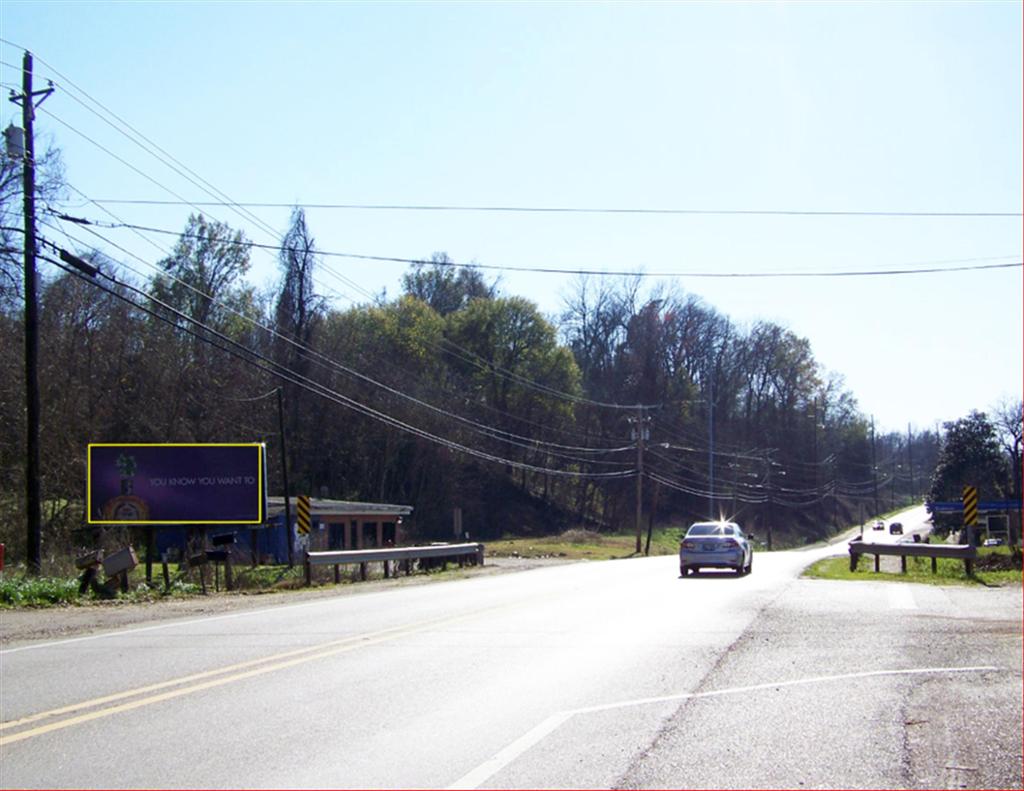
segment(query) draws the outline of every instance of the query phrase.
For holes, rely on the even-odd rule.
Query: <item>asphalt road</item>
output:
[[[567,787],[862,788],[933,787],[1021,788],[1021,591],[803,580],[798,573],[815,558],[846,549],[756,554],[752,576],[713,572],[680,579],[675,557],[577,564],[276,607],[8,649],[0,653],[0,787],[245,787]]]
[[[914,533],[923,536],[930,531],[931,525],[928,521],[928,515],[926,507],[922,505],[902,512],[885,522],[885,528],[881,530],[872,529],[872,523],[868,523],[863,531],[862,540],[868,543],[894,544],[904,541],[912,541]],[[903,526],[903,534],[891,534],[890,525],[894,522],[900,522]]]

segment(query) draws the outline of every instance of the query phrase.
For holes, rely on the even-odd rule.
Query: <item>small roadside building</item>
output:
[[[323,498],[310,498],[311,529],[308,535],[299,535],[296,530],[297,514],[297,497],[289,497],[289,507],[292,524],[290,530],[285,531],[285,501],[283,496],[267,498],[266,523],[256,528],[209,525],[160,529],[157,536],[157,551],[185,554],[186,544],[200,539],[205,547],[213,537],[233,535],[232,555],[242,562],[250,558],[261,564],[285,563],[288,559],[288,538],[293,542],[293,550],[297,557],[303,550],[358,549],[401,545],[404,539],[402,526],[414,510],[412,506],[391,504],[346,501]]]
[[[403,540],[402,528],[403,522],[413,511],[413,506],[336,500],[321,498],[310,498],[311,531],[308,537],[296,537],[297,547],[312,550],[347,549],[359,549],[401,545]],[[268,526],[280,527],[284,524],[285,506],[283,497],[269,497],[267,506]],[[290,498],[290,507],[293,526],[296,521],[296,498]],[[296,536],[294,528],[291,535]]]

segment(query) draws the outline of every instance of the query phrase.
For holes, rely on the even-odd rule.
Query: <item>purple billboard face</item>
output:
[[[265,518],[264,446],[260,444],[89,444],[88,451],[87,509],[89,524],[260,524]]]

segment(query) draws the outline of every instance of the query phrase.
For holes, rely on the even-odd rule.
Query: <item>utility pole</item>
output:
[[[832,523],[834,532],[838,532],[838,487],[839,483],[838,478],[838,458],[834,453],[832,463],[832,490],[833,510]]]
[[[880,513],[880,509],[878,493],[877,465],[876,462],[876,440],[874,415],[871,416],[871,443],[872,465],[873,496],[874,500],[874,512],[876,516]]]
[[[818,444],[818,400],[816,396],[813,401],[813,459],[814,483],[815,495],[817,499],[815,506],[815,513],[816,521],[820,522],[823,521],[821,514],[824,498],[819,489],[820,482],[818,464],[819,449]]]
[[[896,489],[896,477],[897,473],[896,454],[894,453],[891,460],[891,484],[890,488],[891,496],[891,510],[895,510],[896,496],[895,497]]]
[[[643,462],[644,442],[649,436],[643,405],[638,404],[636,408],[637,412],[635,419],[634,438],[637,444],[636,500],[635,528],[636,532],[636,554],[642,553],[642,483],[644,471]]]
[[[26,51],[23,58],[22,94],[11,92],[10,100],[22,107],[24,135],[23,181],[24,217],[24,318],[26,398],[26,511],[27,535],[26,562],[28,574],[37,575],[41,572],[41,515],[39,435],[40,431],[40,400],[38,374],[38,317],[36,283],[36,242],[34,148],[34,130],[33,126],[35,110],[54,90],[52,84],[46,89],[34,92],[32,75],[33,61],[31,53]]]
[[[908,460],[908,464],[910,475],[911,499],[912,505],[916,500],[916,485],[914,476],[914,472],[912,450],[912,435],[911,424],[908,423],[907,438]]]
[[[764,502],[765,509],[764,524],[766,530],[767,542],[767,547],[770,552],[773,547],[772,526],[771,522],[772,518],[772,501],[771,476],[771,463],[768,450],[764,450],[765,477],[765,484],[766,498]]]
[[[709,474],[709,494],[708,498],[709,504],[709,521],[716,521],[714,497],[715,484],[714,451],[714,422],[713,418],[714,402],[713,377],[709,373],[708,380],[709,389],[708,408],[708,424],[709,446],[708,462]]]
[[[287,547],[288,564],[289,568],[294,567],[294,552],[292,536],[292,524],[291,520],[288,475],[287,459],[283,404],[282,387],[277,387],[277,394],[279,425],[281,444],[281,459],[284,490],[285,528]]]

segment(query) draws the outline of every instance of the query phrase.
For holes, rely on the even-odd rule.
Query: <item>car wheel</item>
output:
[[[681,565],[680,568],[680,575],[681,577],[685,577],[689,575],[689,569],[686,565]]]
[[[751,553],[750,558],[745,568],[745,574],[750,574],[752,571],[753,557]]]

